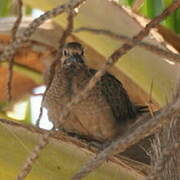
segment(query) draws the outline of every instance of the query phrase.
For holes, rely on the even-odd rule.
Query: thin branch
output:
[[[4,118],[0,118],[0,123],[14,127],[22,128],[30,132],[35,133],[39,135],[47,134],[49,131],[50,130],[46,130],[44,129],[38,128],[32,125],[22,124],[24,123],[19,123],[18,120],[13,119],[9,120],[8,120]],[[71,139],[67,136],[62,133],[64,132],[58,132],[58,136],[57,134],[57,130],[55,133],[50,136],[51,138],[59,140],[64,140],[66,142],[70,141],[73,142],[75,141],[75,138],[71,137],[73,138]],[[84,147],[83,145],[82,147]]]
[[[77,137],[71,136],[68,133],[68,135],[62,131],[53,131],[55,132],[51,134],[50,138],[56,140],[57,140],[60,142],[70,143],[76,146],[92,153],[98,153],[101,147],[101,144],[97,144],[99,143],[97,141],[96,144],[92,144],[90,147],[89,141],[83,141]],[[126,157],[118,155],[119,156],[113,156],[107,160],[114,162],[112,163],[115,163],[123,167],[127,167],[129,169],[133,168],[132,169],[139,173],[139,172],[143,174],[144,175],[148,173],[149,171],[149,167],[145,165],[145,166],[138,162],[132,160]],[[0,123],[7,127],[10,131],[9,127],[12,127],[18,131],[18,129],[23,129],[39,136],[41,136],[49,132],[47,131],[49,130],[42,129],[34,126],[21,123],[15,120],[9,120],[2,118],[0,118]]]
[[[61,38],[59,42],[59,48],[57,52],[55,60],[52,64],[50,68],[50,77],[45,93],[44,92],[42,103],[40,108],[40,112],[39,116],[37,120],[37,125],[39,125],[43,112],[43,103],[45,96],[46,98],[46,93],[51,84],[51,83],[53,80],[54,75],[55,71],[55,68],[58,62],[62,55],[62,48],[67,38],[71,33],[73,29],[73,22],[74,16],[73,7],[72,9],[68,9],[70,10],[69,14],[67,18],[67,23],[68,21],[67,27],[63,34],[62,34]],[[50,137],[53,133],[53,131],[49,131],[51,132],[44,134],[41,138],[39,143],[38,144],[29,156],[25,162],[20,172],[17,177],[17,180],[22,180],[29,174],[31,170],[33,165],[38,158],[40,154],[41,151],[46,147],[49,142],[49,139]],[[70,1],[70,3],[72,2],[74,1]]]
[[[12,40],[14,41],[16,39],[17,31],[20,25],[22,18],[23,14],[22,7],[23,9],[23,4],[22,0],[16,0],[17,2],[17,11],[18,15],[17,13],[17,18],[14,24],[13,25],[12,30],[11,28]]]
[[[124,35],[120,35],[115,33],[108,30],[98,29],[86,27],[82,27],[78,29],[73,32],[78,32],[85,31],[100,35],[105,35],[113,39],[117,40],[124,41],[129,44],[134,45],[138,45],[138,46],[143,48],[156,54],[161,56],[166,59],[170,59],[173,62],[180,62],[180,55],[166,50],[158,47],[154,45],[144,42],[138,42],[135,40],[129,37]]]
[[[67,18],[67,24],[68,22],[66,30],[64,31],[59,41],[59,47],[57,52],[56,55],[54,62],[51,64],[50,69],[50,73],[46,89],[44,93],[40,109],[40,113],[38,118],[36,122],[36,124],[39,128],[40,121],[43,113],[43,110],[42,105],[46,96],[46,93],[51,85],[55,72],[55,68],[58,63],[59,59],[61,59],[62,55],[62,47],[63,47],[66,40],[68,36],[72,33],[73,27],[74,11],[75,10],[70,10],[69,14]]]
[[[98,167],[106,160],[111,156],[116,153],[120,153],[125,151],[128,148],[133,145],[137,143],[142,139],[152,134],[153,133],[160,127],[168,121],[168,117],[175,113],[175,112],[179,110],[180,106],[180,101],[179,97],[177,101],[176,99],[172,104],[161,110],[158,114],[153,117],[150,116],[152,115],[147,115],[143,117],[140,118],[135,125],[128,129],[126,133],[113,142],[106,149],[99,153],[96,157],[89,161],[82,167],[80,171],[71,178],[71,180],[77,180],[81,179]]]
[[[128,147],[129,147],[140,140],[146,136],[151,134],[162,122],[163,124],[163,119],[165,114],[168,116],[169,114],[173,112],[175,107],[179,107],[179,102],[175,102],[170,106],[169,111],[162,112],[165,113],[164,114],[160,113],[161,115],[159,119],[156,115],[156,119],[154,118],[148,123],[147,124],[145,120],[145,124],[135,129],[131,129],[132,132],[129,134],[126,133],[126,136],[122,136],[125,138],[119,138],[103,151],[97,155],[97,157],[91,160],[84,165],[81,170],[72,177],[72,180],[77,180],[81,179],[86,176],[92,171],[96,168],[100,166],[107,158],[113,154],[114,150],[116,150],[120,145],[121,143],[121,152],[122,152]],[[124,44],[123,46],[115,51],[104,65],[95,75],[90,81],[86,87],[81,94],[74,99],[73,103],[71,102],[69,106],[67,106],[66,111],[66,112],[62,114],[68,115],[67,111],[71,109],[72,104],[76,103],[80,101],[80,99],[84,97],[87,93],[96,83],[105,72],[106,69],[114,63],[123,55],[133,48],[136,45],[128,44]],[[150,30],[156,26],[164,19],[173,12],[180,6],[180,1],[178,0],[176,1],[175,1],[166,9],[158,16],[145,26],[145,28],[140,31],[137,35],[133,37],[133,40],[138,41],[142,40],[149,32]]]
[[[66,106],[65,111],[61,114],[59,122],[63,121],[71,109],[73,104],[75,104],[79,103],[81,99],[86,97],[89,91],[96,83],[104,73],[106,69],[107,68],[111,65],[118,60],[119,57],[123,55],[131,49],[133,48],[133,46],[128,44],[124,44],[122,47],[115,51],[103,67],[96,74],[90,81],[86,88],[78,95]],[[30,171],[32,167],[32,165],[38,157],[40,153],[40,152],[48,143],[49,138],[51,134],[51,132],[49,132],[49,133],[42,137],[39,144],[37,145],[31,155],[28,159],[27,163],[28,165],[24,166],[24,174],[17,180],[20,180],[27,176],[27,175]],[[135,40],[141,40],[149,33],[150,29],[156,26],[159,22],[170,14],[178,7],[176,2],[168,8],[162,14],[149,23],[139,34],[134,37]],[[76,173],[78,174],[74,176],[75,179],[81,177],[81,178],[89,173],[92,170],[102,163],[108,156],[109,155],[105,153],[105,157],[103,160],[100,155],[100,161],[95,160],[95,166],[92,162],[93,166],[91,168],[91,162],[89,167],[89,165],[87,165],[87,169],[85,165],[85,170],[82,170],[83,173]],[[154,130],[154,125],[156,128],[156,121],[154,124],[150,124],[153,128],[150,128],[150,133],[152,133],[152,129]],[[145,128],[149,129],[149,125],[148,128],[146,123],[146,127],[142,126],[142,128],[146,130]],[[135,132],[135,136],[138,131],[139,134],[139,130],[139,129]],[[139,139],[137,137],[136,141],[141,139]],[[63,124],[59,124],[60,127]],[[88,169],[90,166],[90,171]],[[142,139],[142,136],[139,137]],[[144,133],[143,136],[144,138]]]
[[[98,71],[95,76],[91,79],[86,88],[67,105],[64,112],[61,114],[59,123],[62,120],[64,120],[68,113],[71,109],[73,104],[77,104],[81,99],[86,97],[89,90],[93,88],[96,83],[105,72],[106,69],[114,63],[123,55],[133,48],[135,46],[133,46],[129,44],[124,44],[121,48],[117,49],[110,57],[109,59],[104,65],[101,70]],[[151,28],[155,27],[162,20],[170,14],[176,9],[177,9],[180,4],[180,1],[176,1],[159,16],[155,18],[148,24],[146,26],[139,34],[134,37],[134,40],[139,41],[143,39],[149,32]],[[149,135],[157,127],[157,123],[154,118],[148,125],[146,121],[144,121],[145,123],[146,124],[137,128],[133,135],[128,138],[129,143],[127,143],[128,147],[132,144],[138,141],[144,137],[144,134],[141,134],[141,132],[145,133],[145,135]],[[90,163],[90,167],[88,164],[86,170],[86,164],[85,167],[85,171],[82,170],[83,174],[82,174],[80,170],[81,177],[78,172],[78,174],[74,176],[75,179],[84,177],[86,175],[92,170],[97,167],[107,159],[108,155],[114,151],[114,144],[112,149],[111,146],[104,150],[108,152],[104,154],[104,151],[97,156],[97,158],[100,157],[100,159],[99,160],[95,159],[95,166],[93,165],[91,169],[91,161]],[[48,137],[50,137],[51,133],[50,131],[49,133],[42,137],[40,144],[37,145],[32,153],[32,155],[28,159],[30,165],[34,164],[30,161],[35,161],[38,157],[39,154],[42,149],[42,146],[46,146],[48,143]],[[23,179],[28,174],[32,167],[28,166],[24,168],[27,170],[25,175],[18,179],[19,180]],[[170,112],[173,111],[176,106],[170,106]],[[121,142],[117,141],[115,143],[115,149]],[[126,147],[127,147],[126,142],[122,142],[122,147]],[[168,111],[161,113],[161,116],[164,117],[163,115],[166,114],[166,116]],[[159,123],[163,123],[163,120],[160,121]],[[177,102],[173,104],[177,105]],[[125,148],[122,148],[123,152]],[[101,157],[102,155],[103,153],[103,158]],[[136,137],[135,141],[134,137]],[[94,160],[93,162],[92,164],[94,164]],[[125,140],[127,140],[126,137]],[[143,129],[144,131],[141,130]],[[110,153],[109,151],[110,148]]]
[[[38,71],[26,65],[21,64],[17,62],[14,62],[14,72],[17,72],[21,74],[22,75],[24,75],[34,80],[34,82],[36,82],[38,84],[42,84],[43,80],[42,79],[42,73],[41,73]],[[7,62],[4,62],[0,63],[0,64],[2,67],[6,67],[8,66]]]
[[[44,14],[32,21],[28,27],[28,28],[25,29],[23,33],[16,38],[16,40],[11,43],[7,46],[3,52],[0,57],[0,61],[4,60],[5,59],[10,59],[15,53],[17,49],[21,47],[24,42],[28,41],[30,37],[43,22],[51,18],[61,14],[64,12],[68,11],[69,9],[73,9],[78,7],[83,4],[86,0],[70,0],[70,2],[66,3],[55,8],[44,13]]]
[[[16,37],[17,31],[20,25],[22,18],[22,14],[23,16],[22,12],[23,4],[21,0],[17,0],[17,18],[13,26],[11,31],[12,35],[12,41],[15,41],[16,39]],[[8,59],[9,63],[8,69],[8,73],[7,88],[8,101],[11,101],[12,99],[12,85],[13,73],[14,57],[13,55],[12,57],[11,57]]]
[[[149,99],[147,103],[148,108],[151,115],[154,116],[154,114],[152,106],[152,98],[153,86],[153,82],[154,82],[152,79],[150,87]]]
[[[9,61],[8,70],[8,77],[6,86],[7,88],[7,96],[9,103],[12,99],[12,87],[13,73],[14,58],[14,56],[12,57],[7,61]]]
[[[39,145],[35,147],[33,151],[26,161],[22,169],[16,178],[16,180],[22,180],[28,175],[32,168],[33,163],[34,165],[35,160],[37,160],[39,156],[39,152],[41,152],[48,144],[49,137],[50,137],[53,132],[54,131],[49,131],[49,132],[43,135],[41,140],[42,140],[40,144],[39,142]]]

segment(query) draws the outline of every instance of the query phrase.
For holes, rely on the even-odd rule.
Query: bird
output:
[[[133,122],[137,117],[146,111],[144,106],[137,105],[131,101],[128,95],[121,82],[112,75],[110,73],[106,72],[96,84],[88,93],[87,97],[83,99],[77,104],[73,105],[71,110],[63,123],[59,121],[61,113],[65,110],[66,106],[77,94],[83,90],[88,83],[91,78],[96,74],[97,70],[88,67],[85,56],[83,47],[80,43],[76,42],[69,42],[64,45],[62,49],[62,55],[55,69],[54,77],[49,88],[46,93],[46,96],[44,100],[43,106],[47,109],[48,113],[49,120],[53,122],[54,126],[57,127],[60,123],[64,130],[68,132],[78,134],[88,138],[89,139],[93,139],[102,142],[110,141],[112,140],[124,132],[127,128],[128,124]]]

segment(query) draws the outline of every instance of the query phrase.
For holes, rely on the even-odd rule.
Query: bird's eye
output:
[[[64,56],[68,56],[69,54],[67,50],[63,50],[63,54]]]

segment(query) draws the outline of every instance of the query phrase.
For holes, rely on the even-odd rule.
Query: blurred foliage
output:
[[[25,66],[18,64],[14,64],[14,65],[13,69],[15,73],[16,72],[21,73],[21,75],[25,75],[27,77],[31,78],[37,83],[41,83],[43,82],[43,78],[40,72],[34,70],[30,68],[26,68]],[[31,109],[30,98],[31,98],[30,96],[22,100],[21,103],[26,103],[26,106],[24,108],[20,107],[21,111],[21,114],[23,114],[25,118],[21,119],[21,122],[26,123],[32,123]],[[3,118],[4,118],[1,114],[2,111],[11,105],[13,105],[13,102],[0,102],[0,117]],[[19,113],[17,111],[14,111],[14,116],[10,117],[13,118],[19,119],[15,116]],[[5,62],[1,63],[0,64],[0,65],[6,67],[7,65],[7,63]],[[16,106],[19,102],[16,104],[15,104]],[[5,119],[9,119],[8,117]]]
[[[16,1],[14,0],[0,0],[0,17],[4,17],[16,15],[17,14],[16,5]],[[23,8],[23,14],[26,15],[31,15],[32,13],[32,8],[30,6],[24,5]]]
[[[119,0],[119,2],[125,4],[126,6],[133,7],[135,3],[135,2],[139,1],[140,3],[137,13],[138,12],[142,14],[147,17],[152,18],[156,16],[162,12],[164,8],[168,6],[174,0]],[[14,0],[0,0],[0,17],[13,16],[17,14],[16,5],[16,1]],[[178,33],[180,33],[180,9],[179,9],[165,20],[163,23],[165,26],[173,30]],[[42,78],[40,74],[36,72],[28,70],[20,66],[14,66],[14,71],[20,72],[30,78],[34,79],[37,83],[42,82]],[[23,14],[26,15],[31,15],[32,13],[32,9],[30,6],[24,5],[23,10]],[[26,122],[30,122],[31,120],[30,106],[27,106],[26,112],[26,116],[24,120]],[[1,102],[0,105],[0,110],[7,106],[9,104],[6,102]],[[28,98],[27,103],[29,100]]]
[[[76,171],[88,157],[85,157],[90,155],[86,152],[84,157],[83,155],[84,152],[80,154],[80,148],[78,148],[77,153],[69,143],[69,145],[61,143],[61,147],[57,148],[58,144],[53,143],[53,144],[48,146],[46,151],[42,152],[48,154],[41,154],[41,158],[42,164],[37,163],[37,167],[33,168],[33,172],[28,179],[42,179],[42,177],[45,179],[57,179],[60,175],[67,179],[67,175],[68,176]],[[2,136],[1,141],[2,147],[0,153],[2,153],[0,156],[5,159],[1,159],[0,163],[2,168],[1,170],[6,173],[0,173],[0,179],[12,179],[17,172],[19,167],[22,165],[22,162],[27,155],[27,154],[22,147],[22,142],[21,147],[12,137],[12,131],[23,142],[28,143],[24,145],[31,148],[35,145],[37,138],[34,133],[30,134],[19,130],[14,129],[7,131],[1,127]],[[167,6],[170,1],[166,0],[164,4],[158,0],[144,1],[144,5],[138,10],[148,17],[152,18],[161,12],[163,8]],[[113,179],[117,178],[122,177],[122,179],[136,179],[133,177],[131,177],[131,173],[126,173],[126,171],[121,171],[117,170],[111,166],[109,166],[104,170],[99,170],[88,179],[103,179],[106,172]],[[16,12],[12,10],[16,4],[12,5],[12,0],[0,0],[0,17],[3,17],[16,15]],[[28,77],[30,77],[38,82],[42,82],[41,74],[37,72],[25,69],[24,67],[19,65],[15,65],[14,68],[15,71],[20,72]],[[30,97],[27,97],[27,99],[22,99],[21,104],[24,100],[27,103],[25,108],[21,108],[21,113],[26,115],[21,122],[28,123],[32,123],[32,114],[33,108],[31,109]],[[179,22],[175,19],[179,19],[180,15],[180,11],[176,12],[163,23],[169,27],[174,27],[170,29],[175,30],[179,28]],[[8,117],[6,113],[1,111],[1,107],[7,106],[8,102],[0,102],[0,117],[13,120],[12,118]],[[30,15],[33,9],[26,5],[23,9],[24,15]],[[124,4],[129,6],[133,6],[134,0],[122,0]],[[58,161],[58,155],[64,159],[62,161]],[[7,151],[7,149],[13,149],[13,154],[12,151]],[[145,69],[141,63],[140,68]],[[101,168],[107,167],[107,163]],[[72,161],[75,162],[72,167]],[[61,155],[58,153],[62,151]],[[28,151],[32,151],[29,148]],[[63,168],[60,172],[60,168]],[[44,166],[42,169],[42,165]],[[92,9],[89,10],[92,11]]]
[[[31,105],[31,101],[29,97],[26,101],[27,105],[26,103],[25,114],[25,116],[23,122],[23,123],[30,124],[32,123],[32,118]]]
[[[119,0],[120,4],[123,4],[129,6],[133,8],[135,4],[135,3],[139,5],[138,11],[137,12],[145,16],[146,17],[151,18],[151,19],[155,17],[161,13],[165,8],[171,4],[174,0]],[[165,19],[162,23],[164,26],[170,29],[179,34],[180,34],[180,9],[177,9],[174,13]]]
[[[119,0],[119,2],[125,5],[131,6],[134,0]]]
[[[21,123],[30,124],[32,124],[32,118],[31,107],[31,103],[30,96],[28,96],[24,98],[19,102],[15,103],[9,110],[7,109],[4,111],[0,111],[0,117],[3,118],[10,120],[22,121],[21,122]]]
[[[11,4],[11,0],[1,0],[0,5],[0,17],[10,16],[8,15],[12,12],[10,12],[11,7],[10,9]]]
[[[0,17],[3,17],[14,16],[17,14],[16,5],[16,1],[14,0],[0,0]],[[25,74],[27,75],[25,76],[29,75],[29,76],[34,78],[35,80],[39,82],[40,80],[42,83],[42,78],[40,75],[40,73],[28,71],[22,67],[20,66],[16,66],[15,64],[14,69],[14,70]],[[27,105],[25,109],[24,110],[23,108],[21,113],[24,114],[25,112],[25,116],[23,120],[21,121],[24,123],[31,123],[32,121],[31,113],[30,98],[28,98],[27,100],[26,98]],[[3,109],[4,109],[13,103],[7,102],[0,102],[0,117],[2,118],[11,119],[13,119],[9,117],[4,113]],[[32,13],[32,8],[29,6],[24,5],[23,8],[23,14],[26,15],[31,15]],[[2,62],[1,65],[2,66],[3,66]]]

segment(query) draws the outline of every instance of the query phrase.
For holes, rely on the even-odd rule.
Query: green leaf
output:
[[[134,0],[119,0],[119,3],[130,6],[133,4]]]
[[[180,9],[179,9],[175,11],[175,18],[174,16],[175,20],[175,29],[178,34],[180,34]]]
[[[152,99],[156,101],[160,105],[165,105],[172,92],[173,87],[176,82],[177,72],[179,72],[178,67],[166,62],[159,56],[155,54],[137,47],[136,47],[127,54],[120,59],[114,66],[120,71],[126,75],[135,83],[141,88],[149,95],[151,85],[153,80]],[[74,28],[83,27],[91,27],[104,29],[108,29],[112,31],[117,33],[126,35],[130,37],[140,31],[142,27],[122,10],[115,5],[108,1],[100,0],[91,0],[86,3],[80,10],[74,21]],[[82,32],[74,34],[78,39],[82,41],[86,44],[93,48],[105,58],[107,58],[116,48],[120,47],[122,43],[107,37],[94,35],[86,32]],[[24,4],[25,3],[35,8],[39,8],[43,11],[45,11],[60,4],[58,0],[54,0],[53,2],[46,0],[38,0],[34,1],[30,0],[24,0]],[[62,27],[65,27],[66,23],[66,16],[67,15],[63,14],[53,19]],[[100,63],[100,59],[95,59],[96,63]],[[121,80],[122,78],[118,73],[116,74]],[[153,43],[159,45],[159,42],[155,41]],[[52,44],[55,45],[55,40],[53,40]],[[147,40],[152,43],[152,39]],[[66,1],[61,1],[61,3],[68,2]],[[107,9],[109,14],[107,15]],[[97,9],[97,5],[99,8]]]
[[[29,6],[25,6],[25,11],[24,9],[25,13],[26,17],[28,15],[32,15],[32,8]]]
[[[167,27],[172,30],[175,30],[175,15],[173,12],[173,14],[167,17],[163,22],[163,24]],[[164,8],[168,7],[173,1],[174,0],[163,0],[163,2]]]
[[[140,8],[139,13],[147,17],[152,19],[153,18],[160,14],[163,10],[171,4],[174,0],[144,0],[144,3],[142,7]],[[180,8],[173,13],[173,14],[166,18],[162,23],[164,26],[176,32],[176,33],[180,33]],[[132,0],[119,0],[120,4],[124,3],[123,4],[131,6],[134,1]]]
[[[12,2],[10,1],[12,0],[1,0],[0,5],[0,17],[4,17],[9,15],[10,13],[10,7]]]
[[[23,123],[27,124],[31,124],[32,122],[31,108],[31,105],[30,96],[27,101],[26,99],[27,103],[25,111],[25,119],[24,117]]]
[[[40,156],[37,161],[33,166],[32,170],[28,176],[27,176],[26,180],[57,180],[59,179],[66,180],[70,179],[75,172],[77,172],[88,159],[92,158],[95,154],[84,148],[79,147],[77,144],[68,141],[67,137],[62,136],[61,137],[59,133],[59,139],[50,138],[50,142],[46,148],[41,152]],[[29,130],[21,127],[0,123],[0,133],[1,131],[0,140],[0,165],[1,169],[0,178],[2,180],[11,180],[16,179],[17,174],[20,172],[23,164],[34,148],[34,146],[39,143],[39,139],[42,134],[38,133],[37,128],[28,128],[32,130]],[[124,180],[143,180],[144,176],[139,171],[132,168],[128,169],[124,162],[116,159],[117,164],[110,160],[106,161],[103,166],[99,167],[99,168],[84,179],[87,180],[100,180],[107,179],[118,180],[120,176]],[[135,166],[140,169],[145,169],[148,167],[142,164],[139,164]],[[134,163],[130,161],[130,164]]]
[[[41,73],[35,70],[20,64],[16,63],[15,63],[13,67],[13,71],[14,71],[21,74],[26,76],[27,77],[28,77],[34,81],[39,84],[43,82],[43,78]],[[2,62],[4,63],[0,63],[1,66],[5,66],[6,68],[8,66],[7,62]]]

